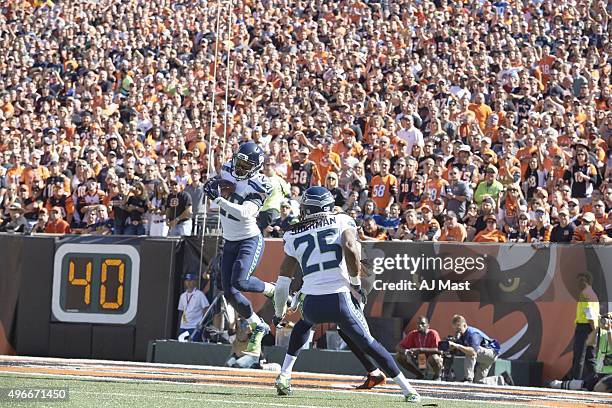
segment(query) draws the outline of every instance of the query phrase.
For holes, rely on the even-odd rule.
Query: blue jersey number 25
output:
[[[325,238],[337,234],[338,230],[333,228],[316,232],[316,241],[315,236],[310,234],[299,237],[294,241],[294,247],[296,250],[303,244],[307,244],[302,256],[300,264],[304,276],[314,272],[317,272],[328,269],[336,268],[340,265],[342,258],[342,247],[338,244],[328,244]],[[317,245],[321,254],[328,253],[334,253],[335,259],[326,262],[309,264],[310,256]]]

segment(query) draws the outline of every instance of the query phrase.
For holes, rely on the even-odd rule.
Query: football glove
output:
[[[367,295],[365,291],[361,286],[360,278],[356,277],[350,277],[350,287],[354,297],[360,302],[360,307],[362,310],[367,303]]]
[[[219,180],[215,178],[211,178],[205,182],[204,187],[203,185],[203,190],[207,197],[212,201],[213,201],[221,195]]]

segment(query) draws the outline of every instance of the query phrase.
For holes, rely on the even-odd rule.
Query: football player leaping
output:
[[[271,187],[266,176],[259,173],[264,161],[264,153],[260,147],[252,141],[241,145],[230,161],[223,166],[219,176],[208,180],[203,187],[209,199],[219,206],[224,243],[221,261],[221,273],[223,292],[226,299],[251,326],[252,333],[244,355],[259,357],[261,352],[261,342],[263,337],[271,328],[254,312],[251,303],[241,292],[253,292],[262,293],[273,301],[274,295],[274,285],[252,276],[264,251],[264,239],[257,225],[256,218],[260,208],[270,193]],[[226,189],[228,182],[234,183],[233,191]]]
[[[302,307],[302,319],[293,329],[281,373],[277,378],[275,384],[279,395],[287,395],[291,393],[290,381],[292,368],[297,358],[301,347],[307,340],[308,330],[296,330],[300,324],[334,323],[363,351],[373,358],[382,370],[400,386],[407,402],[420,402],[420,396],[400,371],[394,359],[370,333],[358,300],[351,295],[351,288],[360,296],[364,293],[360,287],[360,251],[356,236],[356,226],[352,218],[344,214],[333,214],[334,199],[330,192],[322,187],[310,187],[302,195],[300,213],[303,221],[295,225],[284,234],[284,249],[286,256],[280,268],[280,272],[276,287],[275,304],[283,305],[288,295],[290,282],[297,268],[302,267],[303,283],[301,291],[304,296]],[[277,317],[282,311],[276,310]]]

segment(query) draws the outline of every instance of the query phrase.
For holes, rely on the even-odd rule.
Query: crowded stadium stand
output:
[[[218,174],[243,142],[254,141],[266,154],[262,171],[274,187],[257,220],[267,245],[256,275],[269,282],[276,282],[284,232],[300,219],[299,204],[302,192],[310,186],[325,186],[334,196],[336,213],[346,213],[356,221],[359,238],[369,256],[482,257],[485,268],[462,276],[472,282],[472,291],[453,291],[446,285],[432,294],[394,295],[375,287],[366,310],[368,321],[390,351],[414,327],[417,317],[424,314],[446,336],[453,314],[459,313],[504,344],[497,367],[518,367],[521,385],[539,386],[552,379],[571,379],[574,324],[596,324],[599,315],[573,317],[584,292],[604,316],[612,305],[612,157],[612,65],[609,33],[611,6],[603,0],[345,0],[183,1],[161,0],[28,0],[0,2],[0,279],[0,354],[213,364],[209,358],[188,358],[190,351],[171,341],[180,327],[175,314],[185,274],[192,274],[210,302],[215,301],[215,264],[219,257],[221,209],[204,194],[204,183]],[[420,268],[421,279],[457,278],[457,270]],[[268,321],[274,312],[262,295],[248,297]],[[116,298],[107,295],[109,270],[116,271]],[[317,326],[314,339],[320,347],[332,325]],[[271,338],[265,346],[282,363]],[[112,339],[127,339],[127,349]],[[590,279],[586,289],[575,282]]]

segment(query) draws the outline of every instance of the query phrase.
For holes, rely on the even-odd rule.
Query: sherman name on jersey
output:
[[[303,279],[302,293],[309,295],[318,295],[345,292],[349,292],[349,275],[343,253],[342,240],[342,233],[349,228],[356,232],[356,225],[353,219],[345,214],[337,214],[325,213],[318,217],[296,224],[283,235],[285,253],[297,260],[301,267]]]
[[[242,180],[237,180],[231,173],[230,161],[223,166],[219,176],[224,179],[230,181],[235,184],[235,191],[228,199],[231,203],[240,204],[250,201],[260,208],[272,191],[272,185],[265,175],[258,173],[248,179]],[[232,214],[226,210],[220,207],[221,221],[224,239],[231,241],[237,241],[250,238],[261,234],[257,224],[256,217],[249,217],[243,218],[236,214]]]

